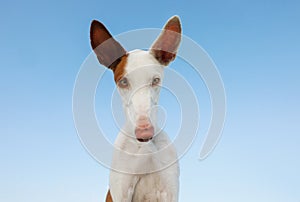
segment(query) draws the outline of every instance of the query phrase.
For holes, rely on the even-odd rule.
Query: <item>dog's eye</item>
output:
[[[129,85],[128,79],[126,77],[122,78],[120,81],[119,79],[118,86],[121,88],[127,88]]]
[[[154,86],[159,85],[160,81],[160,78],[154,78],[152,81],[152,86]]]

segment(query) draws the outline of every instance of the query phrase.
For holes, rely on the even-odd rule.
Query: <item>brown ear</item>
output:
[[[177,51],[178,48],[181,40],[181,27],[180,20],[178,16],[172,16],[174,17],[170,18],[164,27],[163,30],[160,35],[153,44],[150,50],[150,53],[153,54],[156,59],[163,65],[167,65],[172,61],[175,59]]]
[[[109,32],[102,23],[99,22],[95,20],[93,20],[91,24],[90,33],[90,35],[91,45],[100,63],[114,71],[115,68],[120,61],[122,56],[126,55],[126,52],[124,48],[113,38]]]

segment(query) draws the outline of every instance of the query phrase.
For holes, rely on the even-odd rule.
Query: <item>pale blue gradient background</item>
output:
[[[208,119],[204,117],[210,113],[204,108],[200,108],[204,127],[189,151],[180,162],[181,166],[181,180],[180,201],[239,202],[300,202],[300,61],[300,3],[296,1],[180,1],[130,1],[131,3],[111,1],[12,1],[1,1],[0,12],[0,88],[1,92],[0,107],[0,202],[68,202],[103,201],[108,182],[108,170],[93,160],[82,147],[76,133],[72,116],[72,91],[76,76],[81,64],[90,52],[89,38],[89,26],[92,19],[98,19],[104,22],[114,35],[137,28],[160,28],[170,16],[176,14],[181,17],[184,34],[190,37],[202,46],[214,60],[222,76],[227,94],[227,118],[222,138],[215,151],[204,162],[197,159]],[[208,106],[207,93],[203,85],[198,90],[204,93],[200,102]],[[178,59],[171,68],[180,68],[181,63]],[[201,82],[190,77],[190,82]],[[103,110],[111,110],[103,105]],[[108,82],[112,82],[108,75]]]

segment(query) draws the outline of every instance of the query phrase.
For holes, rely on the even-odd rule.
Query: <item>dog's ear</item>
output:
[[[102,23],[99,22],[95,20],[93,20],[91,24],[90,33],[90,35],[91,45],[100,63],[114,71],[117,64],[121,61],[121,57],[127,54],[125,50],[112,36]]]
[[[172,61],[175,59],[177,51],[178,48],[181,40],[181,27],[180,20],[178,16],[172,16],[174,17],[170,18],[164,27],[161,33],[154,43],[153,44],[150,50],[150,53],[154,55],[154,56],[161,64],[166,66],[167,65]]]

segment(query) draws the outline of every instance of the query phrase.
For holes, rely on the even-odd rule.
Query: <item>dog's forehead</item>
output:
[[[129,52],[125,69],[127,75],[131,75],[134,76],[135,74],[139,74],[143,73],[143,75],[147,76],[147,75],[151,76],[151,74],[158,74],[162,73],[163,68],[161,64],[155,59],[153,55],[148,52],[150,51],[139,50],[135,50],[130,52]]]

